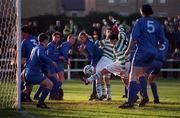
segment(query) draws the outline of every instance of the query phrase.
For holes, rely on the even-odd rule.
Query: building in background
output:
[[[58,15],[63,13],[67,15],[68,16],[84,16],[90,13],[91,12],[110,12],[110,11],[123,15],[129,15],[134,13],[139,12],[139,8],[142,4],[146,3],[151,4],[154,10],[154,15],[157,16],[173,16],[179,14],[180,14],[180,1],[178,0],[22,0],[22,17],[25,18],[42,15]]]

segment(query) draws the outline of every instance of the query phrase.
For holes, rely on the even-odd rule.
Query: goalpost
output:
[[[20,85],[21,61],[21,0],[0,0],[0,109],[3,108],[16,108],[20,109],[20,91],[21,83]]]

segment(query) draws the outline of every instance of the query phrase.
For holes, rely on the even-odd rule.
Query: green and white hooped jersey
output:
[[[119,62],[120,66],[125,67],[126,60],[124,54],[124,53],[126,50],[128,46],[128,40],[125,32],[119,32],[119,37],[118,35],[119,40],[118,41],[114,47],[115,60]]]
[[[95,42],[95,44],[102,47],[103,51],[103,56],[104,56],[112,60],[116,59],[115,58],[113,46],[110,41],[111,40],[105,39],[104,40],[98,41]]]

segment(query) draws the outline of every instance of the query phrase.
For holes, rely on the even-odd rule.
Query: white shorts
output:
[[[106,67],[106,68],[109,72],[114,74],[115,75],[119,76],[123,79],[128,79],[129,71],[128,67],[129,69],[129,64],[128,62],[125,66],[125,69],[124,69],[120,66],[119,62],[114,62],[112,63],[107,66]]]
[[[96,67],[96,73],[98,73],[105,68],[107,67],[105,66],[107,66],[112,63],[113,63],[113,60],[112,60],[108,58],[103,56],[102,58],[101,56],[101,58],[97,64]]]

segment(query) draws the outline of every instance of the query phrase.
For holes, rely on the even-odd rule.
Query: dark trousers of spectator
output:
[[[178,69],[179,68],[179,64],[180,62],[176,61],[173,62],[173,67],[174,69]],[[178,71],[174,71],[173,74],[173,78],[178,78],[179,76],[179,72]]]

